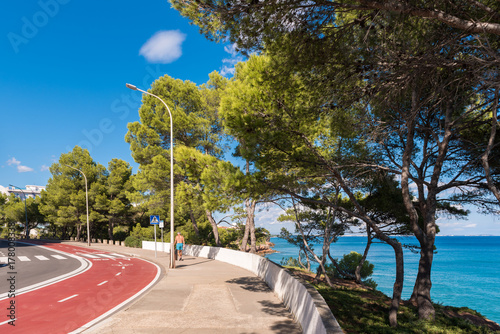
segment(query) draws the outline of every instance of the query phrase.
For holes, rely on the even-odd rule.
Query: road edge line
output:
[[[98,317],[77,329],[68,334],[77,334],[82,332],[88,329],[92,326],[98,323],[117,311],[144,293],[152,287],[159,279],[162,271],[159,265],[151,261],[141,258],[136,257],[138,259],[153,264],[157,268],[157,272],[155,277],[149,284],[132,296],[118,305],[104,313]]]
[[[16,291],[16,296],[42,288],[62,281],[78,275],[88,270],[92,267],[92,262],[82,257],[62,251],[54,249],[40,245],[24,242],[16,241],[18,243],[26,244],[44,248],[48,250],[68,256],[77,259],[80,263],[80,267],[68,273],[49,279],[45,281],[34,284],[20,289]],[[0,295],[0,301],[4,300],[8,298],[8,292]]]

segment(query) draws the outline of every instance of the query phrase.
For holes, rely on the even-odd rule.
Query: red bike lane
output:
[[[8,298],[0,301],[0,324],[0,333],[68,333],[79,329],[113,312],[129,299],[143,290],[145,290],[157,280],[160,274],[160,268],[153,263],[137,258],[112,256],[106,252],[80,247],[61,244],[44,244],[45,247],[84,257],[93,264],[91,268],[78,275],[39,289],[17,295],[13,298]],[[14,326],[7,321],[11,320],[8,316],[13,313],[15,314]],[[89,254],[95,258],[88,258]],[[99,257],[91,254],[99,254]],[[15,307],[14,312],[11,305]]]

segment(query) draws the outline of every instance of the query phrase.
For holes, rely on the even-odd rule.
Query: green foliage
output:
[[[128,227],[122,226],[118,226],[113,229],[113,240],[124,241],[127,236],[129,236]]]
[[[341,260],[338,263],[340,269],[347,274],[354,275],[357,267],[361,261],[363,255],[353,251],[348,254],[345,254]],[[361,278],[364,279],[372,275],[373,273],[374,265],[369,262],[370,261],[365,261],[361,268]],[[333,264],[328,264],[326,267],[328,274],[339,278],[348,278],[342,276],[342,275]]]
[[[142,248],[142,240],[134,236],[129,236],[125,238],[124,243],[125,241],[125,246],[127,247]]]
[[[236,229],[232,228],[219,228],[219,235],[221,242],[221,246],[233,249],[238,249],[238,244],[237,242],[238,238],[238,234]]]
[[[138,222],[134,228],[133,226],[132,232],[131,230],[130,236],[135,238],[141,241],[146,240],[154,240],[154,226],[142,227]],[[158,237],[158,232],[159,232],[157,227],[157,239]]]
[[[41,212],[53,226],[53,230],[57,230],[61,231],[60,237],[64,239],[69,237],[72,230],[76,229],[78,238],[87,231],[84,227],[86,224],[86,194],[85,177],[78,171],[67,166],[73,167],[83,171],[87,179],[87,183],[89,206],[89,218],[91,226],[91,231],[100,229],[98,225],[105,221],[105,217],[102,213],[99,203],[105,194],[105,188],[104,184],[107,175],[105,167],[95,162],[91,157],[88,151],[76,146],[70,153],[61,154],[59,161],[53,164],[50,168],[52,176],[49,180],[45,191],[42,192],[41,199]]]
[[[342,288],[333,288],[320,284],[315,287],[328,304],[345,333],[385,333],[390,334],[394,333],[423,334],[431,333],[436,334],[464,334],[469,333],[484,334],[493,332],[484,327],[477,326],[463,318],[450,316],[450,311],[459,312],[458,308],[443,306],[434,304],[436,311],[435,321],[429,322],[418,320],[416,307],[408,302],[403,302],[398,311],[398,328],[389,327],[387,316],[390,305],[390,299],[381,292],[373,290]],[[467,309],[461,311],[476,315],[481,318],[475,311]]]
[[[129,144],[135,161],[140,164],[140,169],[132,179],[133,185],[140,193],[133,196],[135,201],[146,214],[159,214],[166,217],[170,216],[170,202],[175,201],[176,226],[185,232],[185,237],[200,243],[211,243],[201,231],[197,234],[192,224],[200,225],[208,218],[212,228],[211,238],[219,240],[217,227],[212,218],[213,211],[226,212],[239,198],[239,184],[242,177],[241,171],[230,163],[220,159],[223,153],[220,140],[225,136],[219,116],[220,95],[227,83],[227,79],[216,72],[210,74],[208,82],[200,86],[188,81],[176,80],[168,76],[161,77],[153,83],[150,92],[161,98],[169,107],[172,115],[158,99],[149,95],[144,95],[143,103],[139,111],[140,121],[129,124],[126,140]],[[171,139],[175,141],[174,156],[175,199],[171,198],[170,177]],[[171,138],[170,117],[172,117],[174,138]],[[227,243],[232,243],[229,237]]]
[[[45,216],[40,212],[41,198],[37,197],[33,198],[29,197],[25,200],[17,197],[12,194],[6,200],[1,209],[4,222],[20,222],[23,226],[23,234],[26,234],[26,217],[29,230],[36,228],[40,224],[45,223]]]
[[[299,259],[297,259],[293,257],[289,257],[287,258],[283,257],[280,262],[281,267],[282,266],[291,267],[301,268],[301,266],[298,260]]]
[[[362,280],[362,284],[374,290],[377,288],[378,284],[371,278],[367,278],[369,279]]]
[[[86,231],[86,197],[88,192],[89,216],[91,235],[98,238],[109,239],[113,238],[113,227],[121,225],[129,225],[133,220],[133,216],[136,211],[131,203],[130,196],[134,191],[131,180],[132,170],[131,166],[123,160],[113,158],[108,165],[109,170],[94,161],[88,151],[76,146],[72,151],[61,155],[58,162],[53,164],[50,169],[52,176],[48,182],[46,190],[41,193],[40,214],[50,223],[49,234],[62,239],[68,239],[76,230],[76,237],[82,238]],[[87,180],[87,190],[85,184],[85,176]],[[120,235],[121,241],[126,236]],[[30,216],[35,217],[32,213]]]

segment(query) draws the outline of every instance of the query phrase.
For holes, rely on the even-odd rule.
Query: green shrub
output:
[[[297,258],[291,257],[286,258],[284,256],[280,262],[280,265],[285,266],[291,267],[295,267],[299,268],[301,267],[299,262]]]
[[[236,229],[231,228],[227,229],[223,228],[218,228],[219,236],[221,243],[222,247],[228,247],[234,249],[238,249],[238,246],[236,242],[238,237],[238,235]]]
[[[143,240],[154,240],[154,227],[152,226],[146,227],[142,227],[138,222],[130,234],[130,236],[132,236],[142,241]],[[159,230],[161,229],[157,228],[157,237],[159,234]]]
[[[373,279],[369,278],[370,279],[362,280],[363,285],[364,285],[371,288],[375,290],[376,289],[378,285]]]
[[[345,254],[342,259],[338,263],[338,265],[341,270],[346,273],[354,276],[356,268],[361,261],[363,255],[353,251],[348,254]],[[374,265],[369,262],[370,261],[365,261],[361,269],[361,278],[365,279],[373,274]],[[326,269],[328,274],[338,278],[350,278],[344,276],[338,271],[336,267],[331,264],[327,264]]]
[[[130,247],[138,248],[142,248],[142,240],[141,240],[134,236],[127,236],[129,237],[125,238],[125,246]]]

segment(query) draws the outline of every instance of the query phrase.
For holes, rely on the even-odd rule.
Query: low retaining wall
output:
[[[297,320],[301,325],[304,333],[311,334],[322,334],[343,333],[343,332],[331,311],[321,295],[310,285],[294,277],[281,267],[265,258],[259,255],[232,250],[224,248],[193,245],[186,245],[183,251],[184,254],[197,257],[203,257],[228,263],[248,270],[262,278],[275,293],[284,304],[294,315]],[[142,241],[142,249],[155,250],[155,245],[154,241]],[[157,242],[157,251],[170,251],[170,243],[165,243]]]

